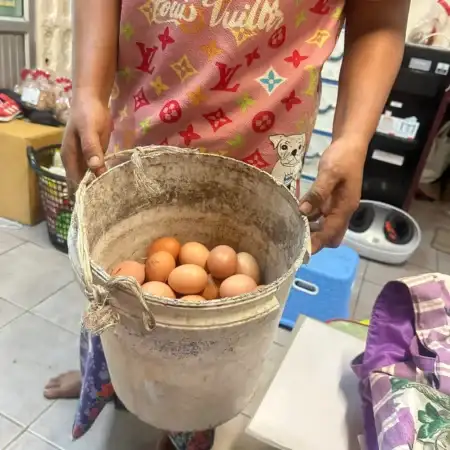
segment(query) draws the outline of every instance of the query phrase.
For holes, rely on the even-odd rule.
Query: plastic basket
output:
[[[51,172],[48,169],[52,164],[54,153],[60,149],[60,146],[48,146],[36,150],[28,146],[27,152],[29,161],[32,168],[36,173],[38,177],[39,188],[42,206],[44,211],[49,237],[51,242],[55,248],[63,252],[67,253],[67,239],[73,208],[73,201],[69,198],[68,189],[65,177],[59,175]]]

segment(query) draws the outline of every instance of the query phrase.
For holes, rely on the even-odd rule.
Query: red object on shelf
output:
[[[445,0],[437,0],[437,3],[443,7],[449,16],[450,16],[450,7],[449,3]]]
[[[0,122],[7,122],[11,121],[22,113],[17,103],[5,94],[0,94]]]

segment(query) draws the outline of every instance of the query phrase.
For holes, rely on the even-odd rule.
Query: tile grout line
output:
[[[0,301],[1,300],[6,303],[7,303],[12,306],[21,310],[21,313],[17,316],[8,321],[2,325],[0,327],[0,331],[5,327],[10,324],[14,321],[18,319],[27,313],[27,310],[24,308],[20,306],[19,306],[12,302],[2,297],[0,297]],[[1,416],[1,411],[0,414]]]
[[[51,447],[58,450],[65,450],[64,448],[51,441],[50,441],[42,436],[39,435],[30,430],[28,430],[28,433],[33,436],[37,439],[47,444]],[[6,450],[8,450],[7,448]]]
[[[440,263],[439,265],[439,252],[441,251],[434,249],[436,250],[435,255],[435,260],[436,266],[435,266],[437,271],[440,272],[439,267]]]
[[[9,450],[14,443],[18,441],[21,437],[27,433],[31,434],[34,437],[46,443],[52,447],[59,450],[66,450],[55,443],[36,433],[31,430],[31,426],[35,424],[49,409],[53,407],[57,400],[54,400],[46,407],[26,426],[18,422],[14,419],[0,412],[0,416],[8,420],[21,428],[21,432],[11,440],[3,450]]]
[[[16,436],[8,443],[6,445],[2,450],[7,450],[11,449],[12,445],[19,440],[19,438],[23,436],[25,434],[26,430],[25,428],[22,428],[21,432]]]
[[[41,315],[37,314],[30,310],[26,312],[35,317],[45,321],[50,324],[56,327],[62,331],[68,332],[74,336],[78,336],[80,332],[75,332],[64,327],[60,325]],[[81,320],[80,321],[80,330],[82,325]]]
[[[58,293],[63,290],[76,280],[74,279],[73,279],[67,283],[63,286],[58,289],[54,292],[49,295],[41,301],[28,310],[26,311],[35,317],[39,318],[57,327],[62,330],[70,333],[75,336],[76,336],[80,333],[76,333],[71,330],[67,329],[43,316],[43,315],[38,314],[35,312],[33,310]],[[80,329],[81,327],[81,319],[80,321]]]
[[[21,240],[20,240],[21,242],[19,244],[15,245],[12,247],[2,252],[0,252],[0,256],[4,256],[8,254],[10,252],[17,249],[18,248],[28,243],[27,241]]]
[[[4,324],[0,326],[0,333],[7,326],[11,324],[15,321],[28,314],[32,315],[36,318],[43,320],[48,323],[58,328],[59,330],[70,333],[74,336],[78,336],[80,332],[75,332],[72,330],[66,328],[52,321],[45,317],[35,313],[30,310],[23,310],[19,315]],[[80,328],[81,330],[82,323],[80,319]]]
[[[46,301],[51,297],[55,295],[67,287],[72,283],[75,281],[75,277],[68,282],[51,293],[46,297],[38,302],[38,303],[34,305],[26,311],[32,312],[31,311],[39,306]]]
[[[45,222],[45,220],[43,220],[43,221],[35,225],[24,225],[15,232],[13,231],[9,231],[6,229],[0,228],[0,231],[2,231],[6,234],[14,238],[19,240],[23,243],[29,243],[34,244],[40,247],[41,248],[47,248],[47,244],[41,243],[36,242],[29,238],[30,237],[22,236],[20,234],[20,230],[27,229],[37,228],[38,227],[42,224],[44,224],[46,229],[47,229]],[[50,246],[51,244],[50,239],[49,242]]]
[[[10,320],[4,324],[0,326],[0,332],[8,325],[24,316],[24,315],[29,314],[50,324],[56,327],[61,330],[69,333],[75,336],[79,336],[79,332],[74,332],[74,331],[64,327],[39,314],[37,314],[31,310],[24,310],[23,308],[19,308],[23,311],[19,315]],[[1,299],[10,304],[17,307],[18,306],[8,301],[1,298]],[[80,319],[80,327],[81,329],[82,323]],[[0,416],[2,415],[0,411]]]
[[[31,244],[38,247],[39,248],[45,250],[50,250],[54,251],[59,254],[63,255],[65,254],[56,249],[50,241],[50,240],[46,243],[41,242],[37,242],[31,239],[21,236],[20,237],[16,234],[6,231],[5,232],[5,233],[12,237],[22,242],[18,245],[14,248],[16,248],[21,245],[27,244]],[[34,226],[39,226],[39,224]],[[0,231],[2,231],[1,228]]]
[[[414,276],[408,272],[408,269],[412,269],[415,270],[421,274],[425,273],[425,271],[432,273],[433,271],[428,268],[422,267],[416,264],[407,262],[400,265],[386,264],[375,261],[370,261],[377,265],[382,266],[383,268],[406,269],[406,273],[399,277],[394,278],[390,278],[380,283],[378,280],[376,281],[366,278],[367,274],[368,266],[367,266],[365,275],[362,281],[367,282],[383,287],[390,281],[397,281],[402,278]]]
[[[32,430],[31,429],[32,424],[33,425],[47,412],[56,404],[58,400],[53,400],[55,401],[51,401],[50,405],[46,408],[33,420],[29,424],[26,429],[27,432],[36,438],[48,444],[52,447],[59,450],[65,450],[64,448],[60,447],[60,446],[37,433]]]
[[[358,321],[360,320],[355,318],[358,307],[361,300],[361,294],[362,288],[364,283],[369,283],[380,288],[380,293],[384,286],[385,285],[381,285],[368,280],[364,280],[360,287],[358,294],[357,301],[356,299],[354,310],[352,316],[352,320],[354,320]]]
[[[48,245],[41,244],[32,240],[29,238],[23,236],[19,236],[15,233],[10,231],[4,230],[4,232],[10,236],[22,241],[22,243],[30,243],[36,245],[41,248],[46,249]],[[23,227],[31,229],[40,225],[44,223],[45,225],[45,220],[35,225],[29,226],[23,226]],[[51,245],[51,243],[49,240],[49,244]],[[54,249],[53,245],[51,248]],[[1,229],[0,229],[1,232],[3,230]],[[24,228],[20,228],[20,230],[22,229]]]
[[[27,427],[20,422],[4,413],[0,412],[0,418],[3,418],[13,423],[21,428],[25,429]]]
[[[32,312],[32,310],[40,305],[75,281],[75,276],[72,279],[48,295],[36,304],[31,307],[27,309],[22,306],[2,297],[1,296],[1,300],[5,301],[11,305],[20,308],[23,312],[0,327],[0,331],[6,326],[10,324],[17,319],[23,316],[28,312],[36,317],[43,319],[52,324],[58,326],[58,328],[76,335],[73,331],[66,329],[43,317],[39,315]],[[10,252],[18,248],[27,244],[35,245],[37,247],[44,250],[48,249],[44,246],[39,244],[31,240],[24,238],[18,237],[13,233],[5,231],[5,233],[12,237],[21,241],[19,244],[9,249],[4,252],[0,253],[0,257],[6,255]],[[58,251],[52,247],[51,250]]]
[[[273,339],[272,343],[279,347],[284,348],[282,349],[287,348],[287,346],[277,342],[274,340]]]
[[[357,308],[360,300],[360,293],[363,285],[365,281],[366,280],[362,279],[357,292],[356,295],[356,297],[352,308],[351,315],[351,320],[354,320],[356,313]]]
[[[31,431],[30,427],[52,407],[56,403],[56,399],[55,401],[51,401],[50,405],[49,405],[39,413],[35,419],[34,419],[26,426],[12,418],[0,412],[0,417],[2,417],[14,424],[20,427],[21,429],[20,433],[11,440],[2,450],[7,450],[24,435],[28,433],[32,435],[40,440],[45,442],[54,448],[56,448],[59,450],[65,450],[62,448],[57,446],[53,443],[37,435]]]
[[[361,277],[361,281],[356,297],[351,314],[351,319],[355,321],[355,317],[356,313],[360,300],[360,296],[362,289],[364,283],[368,281],[367,279],[366,281],[366,275],[369,265],[371,261],[367,259],[363,258],[360,258],[360,260],[368,262],[364,266]]]
[[[22,310],[22,311],[19,315],[8,321],[0,327],[0,332],[7,326],[11,324],[15,321],[27,314],[29,312],[26,310]]]
[[[69,332],[74,335],[78,335],[71,330],[69,330],[34,312],[33,313],[33,308],[34,309],[64,289],[69,285],[74,282],[74,279],[71,280],[58,289],[50,294],[35,305],[28,309],[27,309],[22,306],[2,297],[0,297],[1,300],[23,311],[19,315],[8,321],[4,324],[0,326],[0,331],[8,325],[9,325],[16,320],[22,317],[28,313],[49,323],[55,326],[64,331]]]
[[[3,450],[11,450],[13,445],[14,444],[19,441],[19,439],[27,433],[29,434],[38,440],[45,443],[51,447],[57,450],[65,450],[64,448],[57,446],[56,445],[56,444],[49,441],[39,436],[27,429],[23,429],[21,433],[17,436],[10,442],[7,445]]]
[[[362,273],[361,280],[364,281],[365,281],[365,277],[368,269],[369,264],[369,260],[363,259],[361,257],[361,260],[368,262],[366,263]]]

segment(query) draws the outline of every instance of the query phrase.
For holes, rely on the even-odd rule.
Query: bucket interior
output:
[[[239,252],[243,251],[251,253],[260,264],[263,284],[279,282],[291,271],[304,253],[306,225],[298,210],[297,202],[287,190],[266,173],[235,160],[214,155],[186,153],[164,153],[154,156],[141,158],[146,183],[136,181],[136,165],[130,161],[118,165],[93,182],[86,191],[84,221],[91,259],[108,272],[118,262],[128,259],[144,261],[146,248],[153,240],[163,236],[176,236],[182,243],[190,241],[201,242],[210,249],[219,244],[229,245]]]

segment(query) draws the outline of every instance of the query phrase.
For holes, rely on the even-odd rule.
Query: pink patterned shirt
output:
[[[165,144],[182,147],[191,147],[236,158],[270,172],[298,195],[299,176],[317,112],[320,87],[320,69],[333,49],[341,27],[344,0],[122,0],[118,71],[112,98],[112,107],[115,125],[110,150],[116,151],[140,145]]]

